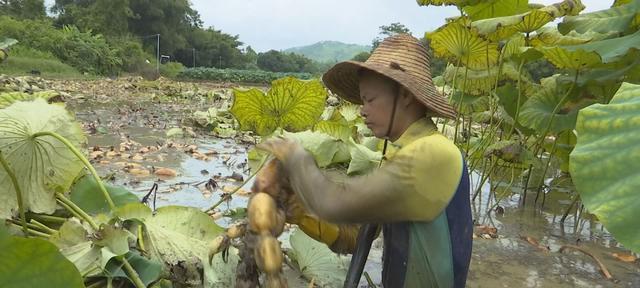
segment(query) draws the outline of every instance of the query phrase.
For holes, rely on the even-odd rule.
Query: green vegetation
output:
[[[294,53],[306,56],[308,58],[317,62],[338,62],[348,60],[352,58],[356,55],[362,52],[367,52],[371,50],[370,46],[354,44],[348,44],[337,41],[322,41],[311,45],[304,46],[285,49],[283,52]]]
[[[257,70],[218,69],[214,68],[187,68],[178,74],[178,78],[183,79],[206,80],[239,83],[249,83],[268,84],[277,79],[288,76],[291,76],[302,79],[309,79],[313,76],[308,73],[294,73],[272,72]]]
[[[639,189],[638,181],[622,180],[629,179],[630,143],[635,143],[629,125],[637,107],[637,86],[630,83],[640,83],[640,74],[637,68],[640,31],[635,17],[640,10],[640,1],[616,1],[613,8],[586,14],[578,14],[585,8],[579,0],[567,0],[548,6],[528,6],[526,1],[507,0],[503,1],[417,1],[421,5],[457,5],[464,15],[425,35],[436,56],[449,62],[440,84],[461,116],[453,123],[444,123],[453,128],[455,141],[467,155],[471,169],[479,171],[481,180],[473,198],[477,197],[484,182],[508,170],[513,177],[505,191],[511,191],[514,175],[521,175],[524,185],[521,195],[522,206],[527,202],[527,189],[533,189],[535,194],[534,204],[544,206],[543,191],[549,188],[544,179],[570,172],[578,192],[567,196],[573,204],[568,207],[562,221],[581,199],[590,213],[594,213],[617,239],[631,250],[639,251],[635,210],[624,208],[639,200],[629,192]],[[556,28],[547,24],[559,18],[563,18]],[[480,130],[473,126],[480,122]]]

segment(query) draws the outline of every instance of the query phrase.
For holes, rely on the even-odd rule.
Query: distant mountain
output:
[[[371,50],[371,46],[354,44],[348,44],[337,41],[322,41],[311,45],[291,48],[284,50],[284,52],[292,52],[297,54],[301,54],[313,60],[321,62],[329,62],[349,60],[354,56],[361,52],[368,52]]]

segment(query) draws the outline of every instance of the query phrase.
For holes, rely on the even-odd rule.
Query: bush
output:
[[[165,77],[172,78],[174,78],[178,76],[185,68],[182,63],[178,62],[169,62],[160,66],[160,74]]]
[[[134,38],[120,38],[118,39],[112,39],[108,40],[109,44],[115,51],[116,57],[121,60],[120,70],[122,71],[134,73],[141,73],[149,63],[145,63],[147,59],[154,59],[155,57],[145,52],[141,43]]]
[[[81,72],[86,72],[94,74],[115,74],[122,64],[122,60],[118,58],[115,50],[110,47],[104,38],[100,35],[93,35],[89,32],[82,32],[73,26],[65,26],[62,30],[54,28],[50,20],[17,20],[10,17],[2,16],[0,19],[0,36],[8,37],[17,39],[22,45],[37,50],[49,52],[63,62],[72,66]]]
[[[240,83],[254,83],[269,84],[274,80],[288,76],[292,76],[301,79],[311,79],[312,75],[308,73],[294,73],[270,72],[259,70],[244,70],[228,69],[206,68],[187,68],[178,75],[178,78],[186,79],[207,80]]]

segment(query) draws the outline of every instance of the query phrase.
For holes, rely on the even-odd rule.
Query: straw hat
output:
[[[346,61],[337,64],[324,74],[322,78],[326,86],[333,92],[347,101],[358,104],[362,104],[359,93],[359,82],[358,71],[363,68],[379,73],[394,80],[412,93],[414,97],[422,103],[438,117],[455,118],[457,113],[448,102],[436,89],[432,81],[430,69],[430,61],[426,47],[419,42],[419,40],[408,34],[399,34],[384,39],[373,52],[366,62]]]

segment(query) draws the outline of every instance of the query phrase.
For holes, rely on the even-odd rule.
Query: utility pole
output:
[[[196,54],[196,50],[195,48],[191,48],[193,49],[193,66],[191,67],[195,68],[196,66],[196,57],[195,52]]]
[[[219,67],[217,68],[222,69],[222,63],[221,65],[222,61],[222,57],[220,55],[219,58]]]
[[[160,61],[160,34],[157,34],[157,72],[159,75]]]

